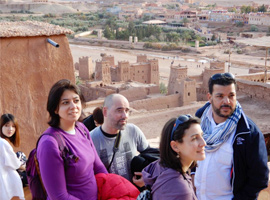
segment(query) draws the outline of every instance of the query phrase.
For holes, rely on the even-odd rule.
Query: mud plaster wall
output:
[[[83,80],[90,80],[92,77],[93,71],[93,67],[92,58],[90,57],[80,57],[79,59],[79,63],[77,64],[79,71],[79,77]]]
[[[97,99],[100,97],[105,97],[110,94],[113,93],[115,93],[115,90],[105,88],[97,87],[87,87],[83,85],[81,85],[79,86],[81,90],[86,102]]]
[[[1,93],[0,98],[0,113],[13,113],[18,120],[20,129],[21,141],[21,145],[17,150],[22,150],[28,155],[30,150],[36,145],[36,141],[39,136],[47,127],[48,115],[46,110],[46,106],[48,94],[51,87],[55,82],[64,78],[69,79],[75,84],[73,61],[68,41],[65,35],[61,35],[57,36],[50,36],[51,39],[58,43],[60,47],[56,48],[48,43],[46,40],[49,37],[26,37],[0,38],[0,89]]]
[[[176,107],[180,106],[179,97],[180,99],[180,94],[173,94],[175,95],[170,95],[162,97],[153,98],[134,101],[130,103],[130,107],[140,110],[148,110],[165,109],[169,108]]]
[[[239,75],[235,78],[240,79],[241,79],[254,82],[264,82],[264,78],[265,74],[261,72],[259,73],[253,74],[243,75]],[[270,73],[268,73],[267,76],[268,82],[270,79]]]
[[[141,99],[145,99],[147,95],[147,90],[144,88],[129,88],[131,89],[120,91],[119,93],[126,97],[129,101],[130,102]]]
[[[147,98],[147,95],[156,94],[160,92],[159,90],[159,86],[153,86],[151,87],[135,88],[131,88],[127,90],[123,90],[119,92],[121,94],[126,97],[129,101],[130,102],[138,100]]]
[[[266,101],[270,101],[270,85],[257,82],[248,81],[244,80],[238,80],[237,83],[237,93],[238,91],[247,95],[251,98],[253,98]]]

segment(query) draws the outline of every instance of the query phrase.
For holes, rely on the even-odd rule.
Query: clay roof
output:
[[[253,46],[261,47],[265,47],[270,48],[270,37],[268,36],[263,36],[265,37],[256,38],[248,39],[237,40],[233,41],[236,43],[240,43]]]
[[[72,30],[61,27],[60,26],[47,23],[44,22],[32,21],[14,22],[0,21],[0,38],[7,37],[17,37],[38,36],[48,36],[55,35],[68,34],[72,34],[73,32]]]

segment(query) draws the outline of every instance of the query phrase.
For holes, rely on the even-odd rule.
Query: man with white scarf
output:
[[[255,200],[261,190],[267,187],[268,181],[267,153],[263,134],[261,132],[254,122],[245,115],[239,103],[236,98],[236,81],[233,75],[229,73],[219,73],[212,76],[208,83],[209,89],[208,98],[208,102],[196,112],[196,116],[201,118],[201,124],[207,146],[205,147],[206,155],[206,159],[202,161],[198,161],[198,165],[196,169],[195,180],[196,193],[199,200]]]

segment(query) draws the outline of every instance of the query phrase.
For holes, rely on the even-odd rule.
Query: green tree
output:
[[[214,33],[211,38],[211,41],[215,41],[216,39],[216,37]]]
[[[104,37],[106,37],[108,39],[114,39],[115,38],[114,35],[113,30],[112,32],[108,25],[106,25],[105,29],[103,33],[104,33]]]
[[[167,94],[167,89],[166,85],[162,82],[160,84],[160,93],[163,94]]]
[[[185,27],[189,22],[189,21],[186,17],[184,18],[183,18],[182,22],[184,25]]]
[[[255,32],[259,31],[258,30],[257,26],[253,25],[251,25],[250,30],[250,31]]]
[[[191,35],[189,31],[184,31],[182,35],[181,36],[183,39],[186,45],[187,41],[188,41],[193,38],[191,36]]]
[[[128,27],[129,34],[133,36],[135,35],[135,26],[133,21],[130,21]]]
[[[264,4],[263,5],[258,7],[258,12],[267,12],[267,9]]]

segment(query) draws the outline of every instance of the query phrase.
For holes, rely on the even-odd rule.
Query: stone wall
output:
[[[251,98],[254,98],[259,100],[270,101],[270,85],[258,82],[249,81],[245,80],[237,80],[237,92],[239,92],[243,93],[247,95]]]
[[[257,73],[242,75],[237,75],[236,78],[239,79],[251,81],[256,82],[262,82],[262,83],[264,82],[264,78],[265,74],[264,72],[261,72]],[[267,75],[267,80],[270,81],[270,72],[268,72]]]
[[[160,92],[159,90],[159,86],[152,86],[148,87],[137,87],[131,88],[127,90],[121,90],[119,93],[126,97],[129,101],[130,102],[132,102],[138,100],[147,98],[148,95],[154,94],[158,94]]]
[[[75,80],[73,62],[68,40],[64,34],[62,35],[48,37],[60,45],[59,49],[46,42],[48,36],[22,37],[12,37],[0,38],[0,89],[1,93],[0,98],[0,109],[1,113],[13,113],[18,120],[21,136],[21,145],[19,149],[23,151],[28,155],[29,151],[35,147],[37,139],[40,135],[47,127],[48,115],[46,109],[47,100],[49,91],[52,85],[59,80],[64,78],[69,79],[75,84]]]
[[[86,102],[97,99],[101,97],[105,97],[110,94],[115,93],[115,90],[111,89],[109,89],[101,87],[88,87],[84,85],[81,85],[79,86],[82,92],[82,93],[84,96]]]
[[[131,107],[137,110],[146,110],[151,111],[149,110],[165,109],[169,108],[178,107],[180,106],[180,99],[179,101],[180,94],[175,94],[171,95],[148,99],[146,99],[134,101],[130,103],[130,107]]]
[[[145,99],[147,96],[147,92],[146,88],[131,88],[127,90],[123,90],[119,92],[121,94],[126,97],[129,101],[130,102],[142,99]]]

